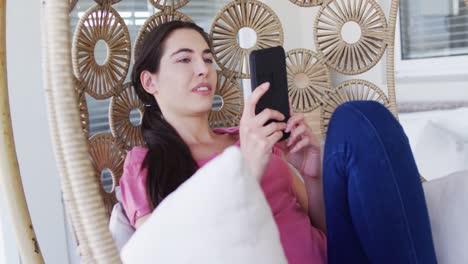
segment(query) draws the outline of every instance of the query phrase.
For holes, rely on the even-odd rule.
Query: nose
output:
[[[198,61],[195,66],[195,72],[197,76],[205,76],[207,75],[209,71],[209,66],[202,57],[200,60],[196,60]]]

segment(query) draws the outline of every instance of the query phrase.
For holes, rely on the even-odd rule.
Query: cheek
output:
[[[174,67],[168,67],[163,71],[161,71],[160,75],[160,79],[163,87],[168,90],[169,93],[178,93],[185,89],[190,80],[191,76],[188,72],[187,70],[182,67],[176,67],[172,66]]]
[[[217,75],[222,73],[217,73],[216,68],[215,70],[214,65],[211,70],[210,68],[211,73],[210,71],[210,75],[209,79],[212,81],[214,82],[212,83],[216,83],[217,79]]]

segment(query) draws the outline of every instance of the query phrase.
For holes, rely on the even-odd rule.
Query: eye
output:
[[[178,62],[185,63],[189,63],[190,61],[190,59],[188,58],[183,58],[177,61]]]
[[[205,61],[207,63],[213,63],[214,62],[212,58],[206,58]]]

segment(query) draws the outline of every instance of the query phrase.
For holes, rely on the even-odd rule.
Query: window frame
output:
[[[400,10],[398,11],[395,35],[395,75],[396,79],[420,78],[429,76],[434,77],[468,76],[468,55],[449,56],[419,59],[413,59],[403,60],[401,52],[401,37]]]

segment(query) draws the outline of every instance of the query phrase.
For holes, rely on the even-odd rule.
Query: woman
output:
[[[330,123],[325,150],[323,177],[320,154],[320,146],[302,114],[293,113],[287,123],[281,113],[268,109],[256,115],[255,105],[268,88],[268,83],[260,85],[251,95],[245,105],[239,128],[210,129],[208,120],[217,80],[209,37],[201,28],[191,23],[176,21],[160,25],[157,30],[147,34],[137,51],[132,80],[139,97],[146,105],[142,123],[142,131],[147,146],[135,148],[128,153],[120,183],[124,209],[132,224],[138,228],[159,203],[207,162],[229,146],[239,146],[251,175],[258,178],[274,216],[288,263],[327,263],[327,250],[329,263],[435,263],[435,259],[426,206],[416,167],[402,129],[390,113],[378,103],[366,102],[352,102],[339,107]],[[279,142],[285,130],[292,134],[286,142]],[[288,167],[288,161],[302,175],[303,181]],[[277,120],[265,126],[266,120]],[[374,127],[375,122],[380,128]]]

